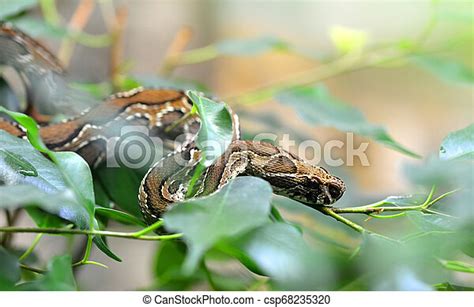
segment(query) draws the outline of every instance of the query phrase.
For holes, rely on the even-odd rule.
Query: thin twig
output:
[[[120,7],[116,10],[115,19],[111,31],[112,39],[112,43],[110,49],[110,73],[112,84],[115,89],[119,88],[121,83],[122,77],[122,70],[121,66],[123,62],[123,31],[124,31],[128,16],[128,10],[124,7]]]
[[[367,232],[367,230],[361,226],[341,216],[332,210],[335,208],[325,207],[320,207],[322,208],[318,208],[318,210],[325,214],[330,216],[337,220],[338,221],[343,223],[357,231],[357,232],[362,233]]]
[[[180,63],[176,60],[180,57],[178,56],[183,53],[183,51],[189,43],[192,37],[192,29],[188,26],[183,26],[178,30],[173,39],[166,52],[161,66],[159,70],[159,75],[169,76],[172,72]]]
[[[71,33],[80,33],[86,25],[89,20],[95,6],[94,1],[90,0],[81,0],[74,13],[67,27]],[[58,57],[65,68],[69,65],[70,60],[72,56],[76,41],[73,37],[67,36],[62,42],[58,52]]]

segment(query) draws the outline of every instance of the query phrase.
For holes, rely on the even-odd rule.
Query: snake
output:
[[[120,136],[120,128],[127,125],[141,126],[149,130],[150,134],[161,138],[170,152],[150,167],[142,179],[138,193],[138,202],[145,221],[149,224],[156,222],[170,209],[187,198],[190,180],[203,154],[196,141],[201,125],[201,118],[192,112],[193,103],[185,91],[171,88],[139,88],[117,93],[71,117],[58,122],[42,123],[39,128],[40,137],[48,148],[55,151],[71,151],[80,155],[93,169],[106,161],[107,142],[112,138]],[[238,116],[228,108],[232,118],[233,138],[224,153],[202,171],[196,181],[194,197],[203,197],[217,192],[237,176],[253,176],[261,178],[270,184],[274,193],[284,196],[316,209],[322,206],[330,206],[342,196],[346,189],[343,180],[331,174],[323,167],[309,163],[294,154],[268,142],[241,140]],[[65,71],[54,54],[37,41],[8,22],[0,22],[0,64],[15,69],[24,84],[28,105],[44,107],[49,104],[67,106],[68,110],[75,109],[88,98],[69,86]],[[26,139],[26,129],[16,122],[0,116],[0,129],[14,136]]]

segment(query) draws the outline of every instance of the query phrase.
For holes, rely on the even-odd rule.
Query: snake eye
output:
[[[328,187],[328,191],[331,196],[331,197],[333,201],[337,201],[341,196],[342,198],[343,193],[340,187],[337,186],[332,184],[329,184]]]

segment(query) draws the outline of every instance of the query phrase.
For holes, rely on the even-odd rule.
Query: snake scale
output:
[[[189,116],[193,105],[190,99],[183,91],[172,89],[148,89],[138,88],[130,91],[118,93],[108,98],[103,102],[69,119],[56,123],[45,124],[40,127],[40,135],[47,147],[56,151],[74,151],[84,158],[91,167],[95,167],[104,161],[107,140],[118,135],[121,126],[127,125],[137,125],[146,127],[150,133],[163,139],[165,144],[179,144],[169,146],[171,153],[160,160],[151,167],[143,178],[138,194],[140,208],[146,221],[151,224],[172,206],[185,198],[190,177],[201,156],[195,140],[200,124],[199,116],[193,115]],[[198,181],[196,196],[208,195],[221,189],[224,185],[237,176],[247,175],[260,177],[270,183],[275,193],[291,198],[312,207],[330,205],[340,198],[345,190],[344,182],[321,167],[311,165],[295,155],[269,143],[241,140],[237,116],[233,115],[234,138],[224,154],[203,171]],[[11,67],[17,71],[25,86],[28,104],[35,106],[60,101],[71,109],[81,104],[81,95],[69,88],[64,76],[65,72],[54,55],[34,39],[7,23],[0,23],[0,64]],[[19,137],[26,137],[25,129],[18,124],[4,118],[0,118],[0,129]],[[175,143],[177,136],[185,136],[181,143]]]

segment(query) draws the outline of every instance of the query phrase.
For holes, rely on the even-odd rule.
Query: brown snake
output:
[[[196,116],[184,116],[191,111],[192,103],[183,91],[168,89],[145,89],[140,88],[127,92],[117,93],[96,106],[83,112],[74,118],[40,127],[40,135],[47,147],[57,151],[73,151],[79,154],[93,167],[104,161],[106,153],[106,144],[109,139],[120,135],[120,128],[127,125],[145,126],[151,134],[164,140],[165,145],[176,140],[176,136],[185,136],[179,146],[168,145],[172,152],[152,166],[144,177],[139,190],[139,204],[145,219],[148,223],[154,222],[175,203],[184,200],[187,191],[189,179],[200,157],[200,152],[194,141],[200,126],[200,119]],[[311,165],[291,153],[269,143],[239,140],[238,117],[233,115],[234,139],[225,153],[203,172],[198,181],[196,196],[208,195],[221,189],[224,185],[237,176],[247,175],[260,177],[270,183],[275,193],[289,197],[312,207],[331,205],[343,195],[345,186],[342,180],[330,174],[321,167]],[[19,74],[25,84],[28,102],[33,105],[53,99],[72,100],[79,99],[75,92],[69,88],[63,77],[64,72],[56,58],[45,48],[27,35],[8,24],[2,22],[0,33],[0,64],[13,67]],[[0,128],[18,137],[25,137],[25,129],[16,123],[0,118]],[[55,96],[58,90],[63,91],[60,97]],[[170,126],[174,127],[168,132]]]

